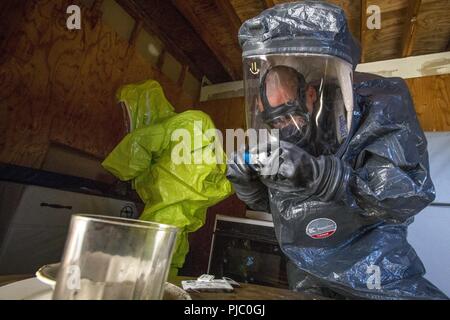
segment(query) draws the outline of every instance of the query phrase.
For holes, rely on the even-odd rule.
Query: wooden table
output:
[[[241,283],[241,288],[235,288],[235,291],[231,293],[215,293],[201,292],[203,293],[189,292],[189,293],[193,300],[322,300],[326,298],[294,292],[289,290],[258,285]],[[31,278],[35,275],[12,275],[10,276],[0,276],[0,287],[15,282]],[[176,277],[173,279],[169,279],[169,282],[181,287],[181,281],[186,280],[192,280],[196,278],[184,277]]]
[[[203,292],[199,293],[193,292],[189,292],[189,294],[193,300],[323,300],[326,298],[295,292],[290,290],[277,288],[244,283],[240,283],[241,287],[237,288],[231,293],[215,293]],[[177,277],[173,279],[169,279],[169,282],[181,287],[181,281],[186,280],[192,280],[196,278],[184,277]]]

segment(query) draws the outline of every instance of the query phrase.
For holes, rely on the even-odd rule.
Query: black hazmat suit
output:
[[[351,127],[348,137],[335,154],[312,159],[316,172],[327,172],[327,178],[313,180],[309,187],[313,186],[314,193],[304,189],[291,192],[278,188],[276,182],[269,183],[256,173],[233,161],[228,166],[228,177],[233,184],[239,198],[254,210],[263,210],[272,213],[277,239],[284,253],[289,259],[288,275],[290,284],[294,290],[321,294],[329,292],[352,298],[387,299],[448,299],[443,293],[423,277],[425,269],[415,251],[407,241],[407,228],[414,216],[435,199],[434,187],[430,177],[426,139],[418,121],[410,94],[404,81],[399,78],[385,78],[372,75],[355,73],[353,86],[355,102]],[[245,22],[238,33],[244,56],[293,53],[307,53],[331,55],[348,61],[355,67],[359,63],[360,51],[349,31],[343,10],[333,5],[315,1],[306,1],[278,5]],[[313,238],[306,233],[312,222],[316,228],[334,231],[333,236],[322,238]],[[378,269],[380,278],[379,286],[368,286],[376,270],[373,266]]]

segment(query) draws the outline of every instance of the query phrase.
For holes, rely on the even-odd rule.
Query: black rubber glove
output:
[[[280,146],[278,163],[270,157],[268,162],[262,164],[266,167],[266,172],[276,172],[275,174],[267,175],[261,175],[261,181],[270,188],[276,189],[285,192],[302,192],[308,195],[314,195],[323,201],[330,201],[340,196],[345,190],[348,184],[351,172],[351,168],[340,159],[334,156],[324,156],[316,157],[312,156],[304,150],[289,142],[281,141]]]
[[[260,180],[257,173],[248,165],[244,163],[242,153],[232,154],[231,160],[228,162],[227,169],[227,177],[233,185],[234,188],[239,199],[245,202],[251,209],[269,212],[268,189]]]

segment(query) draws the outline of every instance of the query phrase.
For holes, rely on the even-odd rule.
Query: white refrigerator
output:
[[[435,201],[416,216],[413,224],[409,227],[408,240],[418,254],[425,266],[427,271],[425,277],[439,288],[450,297],[450,132],[441,132],[431,133],[426,133],[428,143],[428,147],[430,159],[430,168],[432,179],[434,183],[436,191],[436,197]]]

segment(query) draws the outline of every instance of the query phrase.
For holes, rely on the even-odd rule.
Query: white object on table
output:
[[[52,300],[53,291],[51,286],[44,283],[35,278],[28,279],[16,282],[0,287],[0,300]]]

